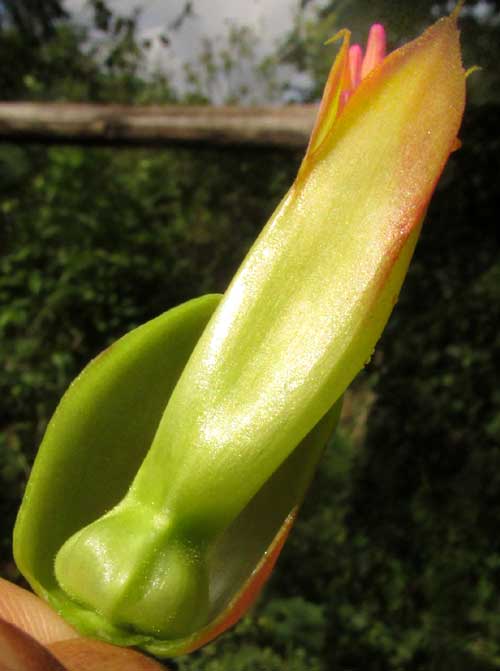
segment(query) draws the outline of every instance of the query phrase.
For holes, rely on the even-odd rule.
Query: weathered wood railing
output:
[[[316,107],[311,105],[299,105],[276,107],[257,107],[163,106],[134,106],[76,103],[1,102],[0,107],[0,141],[21,143],[38,142],[48,144],[119,145],[213,145],[270,146],[296,148],[305,146],[311,130],[316,112]]]

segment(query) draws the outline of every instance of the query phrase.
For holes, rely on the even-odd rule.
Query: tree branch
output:
[[[5,102],[0,104],[0,141],[22,143],[101,145],[209,145],[274,146],[278,147],[301,148],[306,145],[316,113],[316,107],[308,105],[251,108],[237,107],[183,106],[133,106],[78,103],[53,103]]]

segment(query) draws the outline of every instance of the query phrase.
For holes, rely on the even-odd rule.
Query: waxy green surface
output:
[[[15,546],[17,564],[34,589],[81,632],[118,644],[139,646],[159,656],[167,656],[195,646],[197,637],[207,635],[212,622],[218,621],[252,575],[289,513],[300,503],[324,446],[330,437],[338,420],[340,403],[335,406],[278,470],[210,548],[205,547],[206,578],[211,587],[205,598],[205,610],[201,611],[199,599],[189,607],[186,628],[191,629],[193,622],[200,621],[199,632],[181,633],[164,641],[159,632],[134,630],[121,614],[85,607],[61,589],[54,572],[54,561],[62,545],[76,532],[114,508],[125,495],[149,448],[166,404],[194,346],[221,297],[213,295],[196,299],[174,309],[128,334],[94,360],[73,383],[62,400],[48,428],[34,467],[16,525]],[[117,543],[110,559],[116,567],[126,563],[131,570],[138,567],[132,548],[142,547],[146,555],[151,546],[143,542],[151,528],[152,516],[142,502],[129,508],[129,518],[116,528]],[[86,564],[77,576],[83,586],[91,586],[92,572]],[[193,547],[180,547],[188,557],[187,566],[192,569]],[[163,479],[171,478],[166,465],[157,475]],[[128,598],[133,592],[132,579],[127,586]],[[172,611],[160,603],[161,610]]]

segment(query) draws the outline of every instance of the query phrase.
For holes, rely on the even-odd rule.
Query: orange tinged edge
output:
[[[253,604],[271,573],[280,554],[297,516],[299,507],[295,507],[286,518],[283,524],[260,562],[240,592],[229,606],[225,614],[214,622],[211,629],[203,632],[201,636],[181,652],[188,653],[201,647],[212,640],[237,623]]]
[[[390,54],[371,72],[354,93],[339,119],[340,125],[352,123],[387,77],[396,70],[408,59],[413,57],[433,39],[449,39],[456,34],[458,11],[454,11],[449,17],[441,19],[418,38]],[[241,591],[229,606],[225,614],[215,620],[211,628],[204,631],[196,641],[188,645],[184,652],[190,652],[200,647],[221,634],[236,623],[252,604],[271,573],[292,526],[297,514],[295,507],[286,519],[260,563]],[[299,177],[305,173],[305,168],[322,153],[331,149],[330,132],[337,119],[340,95],[349,79],[348,65],[349,31],[341,31],[334,39],[343,38],[342,47],[332,67],[321,103],[317,119],[303,164],[299,173]],[[402,227],[401,235],[389,253],[395,262],[401,250],[401,245],[413,229],[420,225],[435,185],[450,153],[457,148],[457,134],[460,123],[461,115],[457,113],[455,135],[451,138],[448,153],[444,155],[436,179],[430,184],[424,197],[412,214],[411,221],[406,221]],[[462,99],[454,101],[464,110],[465,94]],[[355,114],[349,114],[349,107]]]
[[[353,103],[350,108],[346,107],[339,121],[339,133],[343,132],[343,124],[349,125],[356,122],[357,118],[369,104],[371,97],[376,95],[377,89],[383,85],[383,81],[389,77],[410,59],[418,57],[418,53],[425,49],[426,45],[435,40],[449,40],[450,49],[458,31],[457,23],[458,15],[462,3],[459,3],[453,12],[448,16],[441,19],[431,26],[419,37],[389,54],[380,65],[376,67],[360,85],[351,98],[349,103]],[[400,254],[403,244],[416,228],[420,228],[432,195],[450,154],[461,147],[461,142],[457,136],[465,104],[465,84],[461,98],[455,93],[454,102],[457,110],[455,122],[456,128],[450,128],[450,142],[447,153],[443,154],[439,169],[434,180],[428,184],[425,195],[417,204],[410,217],[406,215],[400,223],[400,233],[388,253],[391,262],[378,280],[382,286]],[[326,142],[321,149],[326,151],[331,150],[331,144]],[[464,84],[467,74],[462,66],[462,73]],[[412,157],[412,151],[407,151],[408,157]],[[419,151],[417,146],[414,151]]]
[[[313,161],[321,160],[323,154],[332,150],[336,142],[337,132],[331,133],[334,123],[340,135],[362,115],[364,110],[385,80],[412,58],[416,58],[434,40],[448,41],[451,47],[456,37],[458,7],[451,15],[438,21],[418,38],[388,55],[363,81],[350,98],[340,117],[338,115],[341,92],[349,82],[349,31],[341,31],[334,39],[343,38],[343,43],[331,70],[307,151],[295,185],[300,188],[300,178],[304,179]],[[253,602],[272,571],[297,514],[295,508],[286,519],[267,552],[250,578],[222,616],[213,622],[210,629],[206,628],[195,641],[191,641],[182,652],[190,652],[200,647],[221,634],[239,620]],[[457,95],[453,103],[456,108],[455,119],[450,127],[450,141],[447,154],[443,154],[435,179],[428,186],[423,197],[406,221],[401,222],[400,233],[389,252],[392,261],[386,269],[388,273],[400,253],[404,242],[410,234],[421,222],[436,183],[450,153],[457,148],[457,135],[465,101],[465,86],[464,96]],[[465,72],[461,69],[465,83]]]

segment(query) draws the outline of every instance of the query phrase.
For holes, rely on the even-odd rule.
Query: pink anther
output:
[[[386,53],[386,36],[384,27],[380,24],[373,24],[370,29],[366,49],[361,68],[361,79],[365,78],[371,71],[374,68],[383,61]]]
[[[361,46],[359,44],[355,44],[350,47],[349,52],[349,68],[351,84],[351,90],[356,89],[359,84],[361,80],[361,71],[363,59],[363,54]]]

